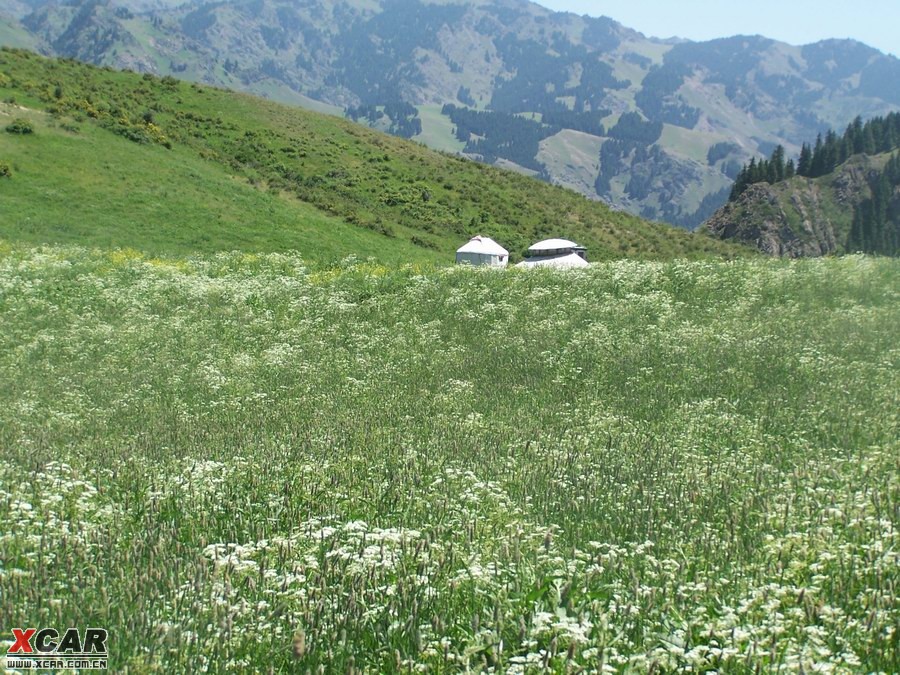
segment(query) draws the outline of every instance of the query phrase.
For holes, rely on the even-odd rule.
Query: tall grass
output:
[[[295,256],[226,254],[162,262],[125,251],[4,247],[0,264],[0,626],[108,626],[115,671],[461,671],[529,672],[718,670],[897,671],[898,655],[898,338],[898,262],[860,257],[799,262],[659,263],[613,262],[571,272],[388,269],[357,265],[313,274]]]

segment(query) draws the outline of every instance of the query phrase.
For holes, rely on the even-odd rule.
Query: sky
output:
[[[757,34],[793,44],[806,44],[828,38],[853,38],[887,53],[900,57],[900,0],[745,0],[739,3],[732,0],[535,0],[540,4],[558,11],[568,11],[595,16],[608,16],[625,25],[649,36],[664,38],[675,36],[696,40],[706,40],[740,34]]]

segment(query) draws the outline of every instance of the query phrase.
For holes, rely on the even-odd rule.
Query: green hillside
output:
[[[152,76],[101,69],[66,60],[49,60],[25,51],[4,49],[0,53],[0,127],[20,118],[33,127],[34,134],[0,133],[0,162],[9,166],[12,176],[0,179],[0,237],[32,243],[73,242],[94,245],[131,247],[155,253],[228,250],[269,251],[296,249],[309,261],[327,264],[351,254],[387,262],[402,260],[426,263],[448,261],[458,244],[479,231],[491,235],[517,254],[537,238],[566,235],[587,245],[593,260],[623,257],[658,258],[744,255],[743,248],[616,213],[569,191],[426,149],[420,145],[367,130],[349,122],[236,93]]]
[[[197,250],[303,250],[318,260],[330,262],[357,251],[386,262],[400,262],[412,255],[419,259],[438,259],[437,253],[418,249],[405,239],[394,240],[367,229],[353,226],[281,191],[269,191],[233,175],[221,163],[206,161],[190,148],[173,145],[171,151],[157,144],[141,147],[94,124],[61,122],[43,112],[14,110],[17,117],[33,123],[36,133],[26,138],[3,137],[2,160],[13,166],[13,179],[0,182],[4,210],[12,216],[0,223],[0,237],[35,242],[69,242],[104,247],[126,246],[162,253],[175,253]],[[0,116],[14,112],[9,104],[0,104]]]

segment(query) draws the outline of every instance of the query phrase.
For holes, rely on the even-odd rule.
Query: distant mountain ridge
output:
[[[694,228],[724,203],[741,164],[782,144],[789,155],[798,153],[802,142],[831,127],[841,128],[858,115],[868,118],[900,109],[900,61],[857,42],[832,40],[798,48],[761,37],[733,37],[703,43],[662,41],[646,37],[610,19],[556,13],[524,0],[447,0],[436,4],[422,0],[229,0],[176,5],[166,0],[74,0],[64,3],[0,0],[0,13],[14,17],[44,52],[69,56],[92,63],[180,77],[335,112],[350,110],[359,121],[430,145],[531,174],[644,217]]]

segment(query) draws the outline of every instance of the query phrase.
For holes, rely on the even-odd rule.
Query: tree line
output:
[[[797,162],[792,159],[786,160],[784,147],[779,145],[768,159],[752,159],[750,163],[743,166],[735,181],[729,200],[736,201],[750,185],[764,182],[774,184],[791,178],[796,175],[815,178],[829,174],[855,154],[873,155],[890,152],[900,147],[900,113],[891,113],[886,116],[874,118],[864,123],[860,116],[855,119],[840,137],[833,129],[823,136],[819,135],[814,145],[804,143]]]
[[[405,138],[412,138],[422,133],[422,123],[418,116],[418,111],[416,107],[404,101],[387,102],[384,106],[369,105],[351,106],[344,111],[347,117],[357,122],[362,118],[373,124],[387,117],[391,123],[387,133]]]
[[[900,153],[896,153],[888,162],[882,171],[870,176],[869,185],[872,196],[856,206],[846,250],[894,256],[900,255],[900,198],[895,197],[895,192],[900,183]]]
[[[542,174],[546,173],[545,169],[536,159],[541,141],[559,132],[561,127],[547,125],[519,115],[492,111],[478,111],[447,104],[442,108],[442,114],[450,118],[456,128],[455,133],[458,139],[466,143],[465,152],[481,155],[485,163],[493,163],[500,157]]]
[[[600,170],[594,186],[598,195],[605,196],[610,192],[612,179],[638,163],[646,161],[649,157],[647,149],[660,139],[663,129],[663,123],[647,121],[637,112],[630,112],[622,115],[617,123],[608,133],[609,138],[602,145],[600,151]],[[629,183],[629,195],[639,199],[648,194],[652,178],[633,178]],[[664,154],[657,150],[652,158],[661,170],[670,167],[663,167]]]

